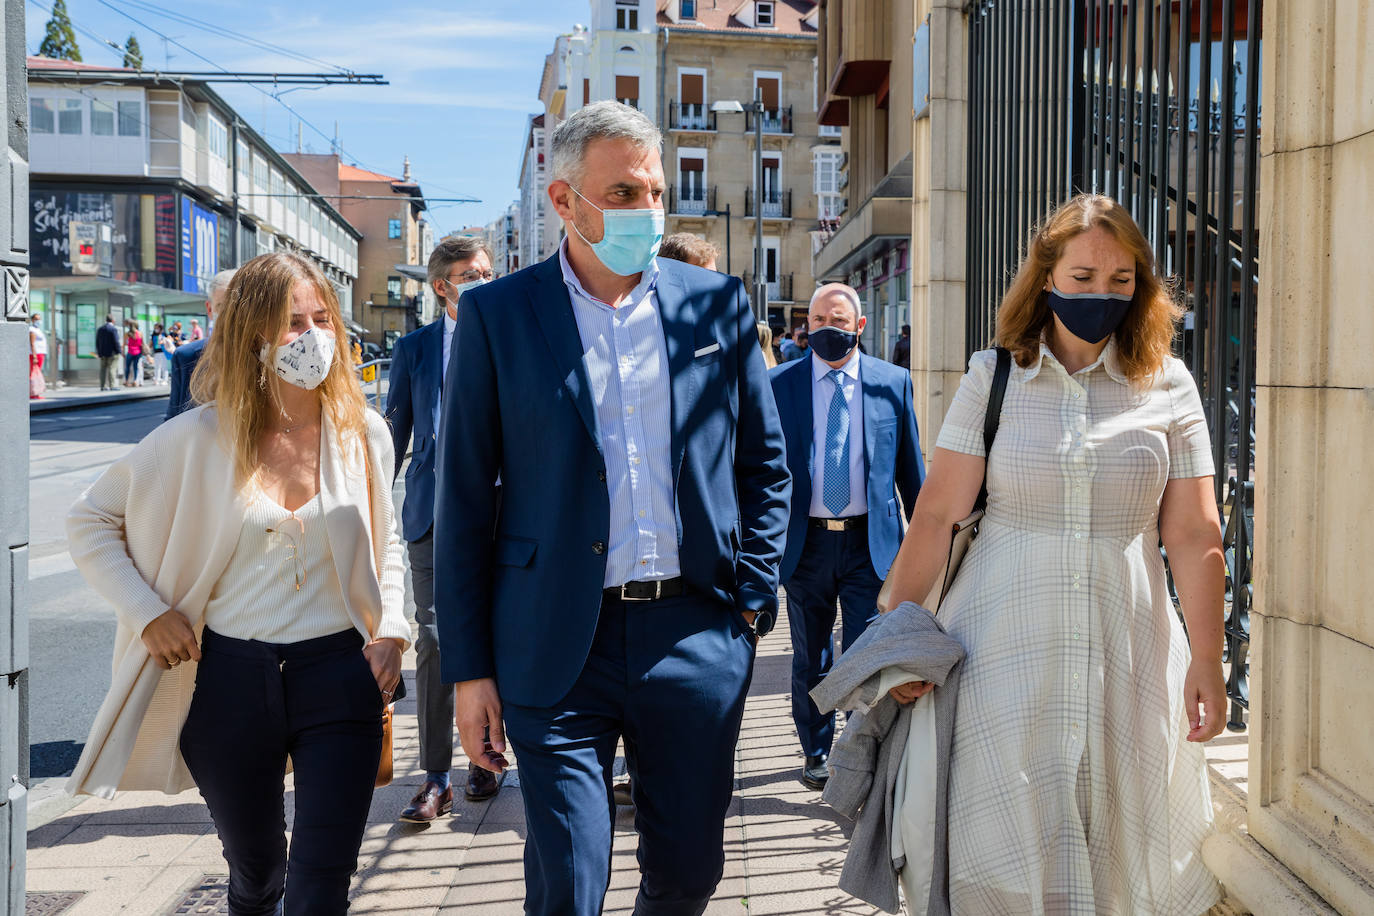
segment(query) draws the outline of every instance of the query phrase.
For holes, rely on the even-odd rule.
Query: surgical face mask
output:
[[[1071,334],[1088,343],[1096,344],[1104,340],[1114,332],[1123,320],[1130,307],[1133,297],[1125,294],[1097,294],[1093,293],[1065,294],[1052,286],[1048,296],[1048,305]]]
[[[810,347],[822,360],[829,362],[844,360],[857,346],[857,333],[832,326],[826,326],[811,330],[808,338]]]
[[[591,206],[603,214],[603,239],[596,243],[589,242],[572,221],[572,228],[589,246],[607,269],[620,276],[633,276],[649,268],[660,247],[664,230],[664,212],[660,209],[604,209],[597,207],[574,187],[574,192]]]
[[[331,368],[336,348],[336,341],[333,335],[317,327],[313,327],[288,344],[275,347],[275,353],[269,345],[264,345],[259,353],[260,360],[286,382],[302,389],[313,390],[323,383]]]
[[[458,284],[446,279],[445,282],[449,287],[452,292],[452,296],[448,301],[452,303],[455,307],[464,292],[482,286],[491,281],[488,278],[478,278],[478,279]]]

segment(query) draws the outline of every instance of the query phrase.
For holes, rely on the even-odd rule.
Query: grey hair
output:
[[[825,295],[836,293],[840,294],[850,303],[854,310],[856,323],[863,314],[863,307],[861,299],[856,291],[845,283],[829,283],[820,286],[813,292],[808,305],[808,313],[818,299]]]
[[[230,284],[238,268],[233,268],[220,271],[214,275],[209,284],[207,290],[207,294],[213,299],[215,295],[226,290]]]
[[[593,141],[604,139],[627,140],[637,146],[658,151],[662,149],[663,141],[662,134],[649,118],[637,109],[614,100],[606,100],[593,103],[580,109],[555,129],[552,140],[551,173],[553,179],[566,181],[575,186],[580,183],[586,150]]]

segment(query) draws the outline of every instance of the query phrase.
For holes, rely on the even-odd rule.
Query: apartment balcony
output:
[[[792,219],[792,190],[766,190],[763,196],[761,213],[764,219]],[[745,218],[754,218],[757,193],[751,189],[745,196]]]
[[[773,302],[788,302],[793,301],[793,273],[779,274],[773,279],[766,282],[768,301]],[[754,289],[755,278],[753,272],[745,272],[743,278],[746,289],[751,295]]]
[[[716,210],[716,187],[669,186],[666,207],[667,214],[679,216],[703,216]]]
[[[704,103],[681,103],[673,101],[669,103],[668,122],[669,130],[705,132],[716,132],[716,114]]]
[[[763,134],[786,135],[793,135],[793,110],[791,106],[765,110],[762,116],[762,130]],[[752,132],[755,128],[754,121],[756,116],[752,112],[747,114],[746,123],[746,130]]]

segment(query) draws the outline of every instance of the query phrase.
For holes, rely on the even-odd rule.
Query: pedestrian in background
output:
[[[176,322],[173,327],[177,335],[175,342],[175,351],[169,358],[170,387],[168,408],[165,419],[169,419],[194,406],[191,384],[194,370],[209,339],[189,340],[184,343],[180,340],[180,322]],[[218,272],[210,281],[205,308],[208,322],[212,331],[222,303],[235,273],[234,268]]]
[[[120,334],[112,316],[107,314],[105,323],[97,330],[95,342],[96,354],[100,361],[100,391],[116,390],[119,386],[119,364],[123,351]]]
[[[779,347],[781,357],[779,362],[787,362],[795,359],[798,353],[798,349],[794,340],[795,329],[788,328],[785,332],[780,342]]]
[[[656,257],[663,234],[661,134],[641,111],[605,100],[579,109],[553,133],[549,199],[568,231],[560,250],[544,262],[464,293],[440,421],[435,518],[436,604],[444,681],[455,683],[459,735],[469,758],[494,771],[504,770],[507,733],[518,758],[526,821],[525,912],[534,916],[593,916],[601,912],[612,866],[611,767],[622,735],[634,785],[641,879],[635,910],[639,914],[702,913],[722,876],[724,820],[734,787],[734,757],[757,639],[773,624],[789,485],[782,435],[744,291],[739,279]],[[501,474],[501,507],[490,484]]]
[[[47,338],[42,326],[40,313],[32,313],[29,321],[30,385],[30,399],[41,399],[45,392],[46,383],[43,374],[47,351]]]
[[[694,234],[683,232],[667,236],[663,240],[659,250],[658,257],[684,262],[712,271],[716,271],[719,252],[714,244]]]
[[[894,345],[891,361],[893,364],[905,369],[910,369],[910,340],[911,330],[910,325],[902,325],[899,339]]]
[[[273,914],[284,897],[284,914],[343,914],[380,762],[383,705],[401,685],[400,660],[410,633],[404,613],[403,562],[390,499],[391,440],[384,420],[366,407],[347,348],[335,344],[344,327],[333,286],[308,259],[282,252],[256,257],[239,271],[193,387],[202,406],[160,426],[103,474],[74,505],[67,525],[72,556],[88,582],[115,606],[118,624],[113,680],[68,790],[111,796],[116,789],[200,790],[218,831],[230,869],[229,912]],[[289,856],[284,831],[284,778],[288,757],[294,769],[294,818]]]
[[[195,341],[202,340],[205,335],[197,319],[191,319],[190,336],[191,341]]]
[[[766,367],[771,370],[777,366],[778,362],[774,354],[772,331],[768,325],[759,321],[756,325],[756,331],[759,345],[764,357]]]
[[[841,646],[846,652],[876,614],[878,593],[902,542],[904,517],[909,518],[925,479],[910,376],[880,359],[860,354],[856,344],[866,325],[859,295],[848,285],[836,283],[819,286],[809,302],[810,356],[783,365],[769,375],[787,441],[787,461],[794,480],[787,544],[780,571],[787,597],[792,646],[792,714],[804,757],[800,779],[809,789],[823,789],[836,726],[833,712],[820,713],[808,694],[832,668],[837,600],[842,611]]]
[[[416,641],[416,692],[421,767],[426,771],[426,780],[398,817],[402,821],[424,824],[451,810],[454,796],[450,775],[453,754],[455,717],[454,690],[442,682],[438,632],[434,614],[434,577],[435,463],[440,414],[440,396],[449,377],[449,365],[462,293],[492,281],[490,254],[481,240],[467,237],[449,237],[437,244],[428,261],[428,279],[444,308],[440,319],[399,339],[394,346],[389,370],[386,416],[390,423],[395,455],[393,477],[399,474],[407,449],[411,450],[401,522],[408,555],[418,631]],[[470,801],[488,801],[500,791],[500,776],[471,762],[463,790]]]
[[[939,609],[940,622],[967,650],[954,720],[948,799],[948,875],[953,913],[992,914],[1123,912],[1195,916],[1218,902],[1218,888],[1200,853],[1213,819],[1202,743],[1222,732],[1228,706],[1221,664],[1225,562],[1214,494],[1211,442],[1194,378],[1170,352],[1180,311],[1156,273],[1150,245],[1125,209],[1104,196],[1076,195],[1041,227],[998,311],[996,342],[1014,358],[991,454],[984,455],[984,422],[997,359],[993,349],[975,353],[943,424],[906,540],[892,572],[892,604],[926,601],[947,555],[953,525],[969,514],[986,479],[987,505],[980,530]],[[1165,548],[1187,626],[1184,632],[1170,598],[1160,544]],[[913,682],[893,689],[892,695],[907,703],[931,685]],[[904,833],[908,850],[929,838]]]
[[[126,336],[124,352],[125,357],[124,382],[124,387],[141,387],[143,380],[143,371],[142,362],[144,341],[137,322],[130,320]]]
[[[153,358],[154,368],[154,385],[166,384],[168,380],[168,356],[165,346],[167,336],[162,323],[155,323],[148,341]]]

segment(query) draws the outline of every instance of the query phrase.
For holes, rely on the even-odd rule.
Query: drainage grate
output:
[[[192,889],[170,912],[176,916],[214,916],[214,914],[228,914],[227,895],[229,880],[228,876],[206,875],[198,886]]]
[[[41,893],[26,893],[25,916],[56,916],[69,908],[84,896],[86,892],[63,892]]]

